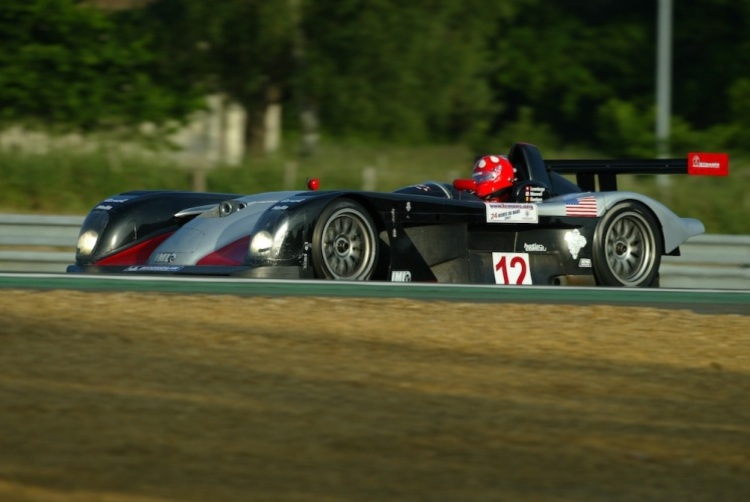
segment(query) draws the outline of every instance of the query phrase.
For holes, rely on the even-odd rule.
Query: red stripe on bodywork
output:
[[[231,243],[204,257],[197,262],[197,265],[239,266],[243,264],[248,251],[250,237],[249,235]]]
[[[104,258],[94,263],[97,265],[125,266],[140,265],[146,264],[148,259],[154,250],[174,232],[169,232],[144,241],[127,248],[115,254]]]

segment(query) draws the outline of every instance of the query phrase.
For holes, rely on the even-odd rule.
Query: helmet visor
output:
[[[478,184],[480,183],[494,180],[499,176],[499,172],[495,170],[493,171],[484,171],[476,172],[472,173],[472,179]]]

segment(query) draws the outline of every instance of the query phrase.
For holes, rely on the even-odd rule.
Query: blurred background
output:
[[[320,177],[321,187],[387,190],[430,179],[447,181],[467,175],[477,153],[506,153],[515,141],[536,143],[546,158],[633,158],[682,157],[693,151],[718,151],[730,153],[730,175],[726,178],[672,176],[665,182],[650,176],[625,178],[619,186],[657,197],[682,216],[701,218],[710,234],[750,234],[750,167],[750,0],[630,0],[461,0],[2,0],[0,7],[0,212],[84,214],[99,200],[130,189],[191,189],[242,193],[303,187],[306,177]]]

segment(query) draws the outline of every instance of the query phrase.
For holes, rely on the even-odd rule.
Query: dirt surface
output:
[[[56,501],[419,500],[609,500],[747,500],[750,481],[750,316],[702,315],[687,311],[632,308],[479,304],[331,298],[258,298],[52,291],[0,290],[0,501]]]

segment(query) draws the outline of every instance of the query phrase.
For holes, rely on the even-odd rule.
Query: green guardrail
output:
[[[66,289],[84,291],[134,291],[185,294],[219,294],[249,296],[316,296],[372,298],[402,298],[424,300],[519,303],[597,304],[648,306],[663,308],[683,308],[701,312],[750,314],[750,291],[724,290],[640,289],[567,287],[468,285],[376,282],[346,282],[186,277],[88,275],[0,273],[0,288],[45,289]]]

